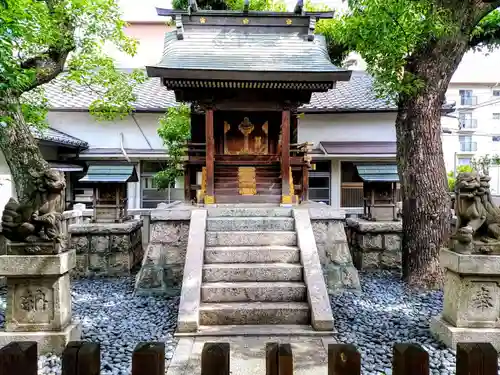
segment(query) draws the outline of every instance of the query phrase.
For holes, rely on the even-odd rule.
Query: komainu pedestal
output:
[[[458,342],[490,342],[496,349],[500,351],[500,255],[462,254],[446,249],[442,249],[440,259],[441,264],[445,269],[444,301],[442,315],[431,319],[430,330],[435,337],[449,347],[455,349]]]
[[[7,303],[5,321],[5,331],[0,332],[0,347],[14,341],[37,341],[40,353],[50,352],[60,354],[69,341],[79,340],[81,335],[80,325],[72,322],[71,293],[69,271],[75,267],[76,261],[75,251],[65,251],[58,243],[44,242],[39,244],[33,243],[13,243],[7,245],[7,255],[0,256],[0,275],[7,277]],[[38,248],[41,253],[35,252]]]
[[[471,172],[458,174],[455,189],[455,213],[457,217],[456,231],[451,237],[450,249],[442,249],[440,256],[440,264],[445,270],[444,303],[442,315],[432,319],[430,328],[433,335],[450,347],[455,348],[458,342],[490,342],[500,351],[500,209],[493,204],[489,185],[490,177]]]

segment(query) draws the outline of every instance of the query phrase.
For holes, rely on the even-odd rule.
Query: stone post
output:
[[[500,350],[500,255],[470,254],[461,254],[448,249],[442,249],[440,256],[440,264],[445,270],[445,277],[443,310],[441,315],[431,318],[430,331],[436,338],[452,349],[456,348],[457,343],[488,342],[492,344],[496,350]]]
[[[52,242],[24,243],[11,242],[7,245],[6,254],[0,256],[0,275],[7,277],[7,303],[5,321],[5,331],[0,333],[0,347],[14,341],[37,341],[40,353],[53,353],[60,354],[69,341],[79,340],[81,335],[81,329],[80,325],[72,321],[70,278],[69,271],[75,267],[76,258],[74,250],[69,251],[63,246]]]

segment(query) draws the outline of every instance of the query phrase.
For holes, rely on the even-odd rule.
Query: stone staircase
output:
[[[201,298],[199,314],[200,326],[240,325],[309,325],[311,321],[311,312],[307,297],[307,289],[304,279],[304,270],[301,261],[292,209],[275,207],[220,207],[208,209],[204,262],[202,273]]]

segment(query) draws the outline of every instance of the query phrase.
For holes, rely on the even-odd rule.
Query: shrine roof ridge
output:
[[[299,14],[292,12],[266,11],[250,11],[246,12],[242,10],[199,10],[190,13],[188,10],[181,10],[161,8],[156,7],[157,15],[160,16],[164,16],[187,15],[191,17],[196,16],[210,16],[233,17],[260,17],[297,18],[308,18],[312,17],[318,19],[326,19],[334,17],[334,11],[314,12],[306,12]]]

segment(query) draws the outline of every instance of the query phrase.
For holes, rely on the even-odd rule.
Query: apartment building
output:
[[[443,149],[447,171],[453,171],[462,165],[469,165],[473,158],[479,158],[485,155],[500,155],[500,75],[497,68],[500,58],[500,52],[495,52],[487,56],[483,54],[470,52],[466,55],[453,77],[448,89],[446,96],[447,101],[456,103],[456,110],[452,115],[458,119],[458,126],[450,128],[443,125],[444,132],[443,137]],[[497,166],[492,166],[490,170],[492,190],[500,193],[500,177]]]

